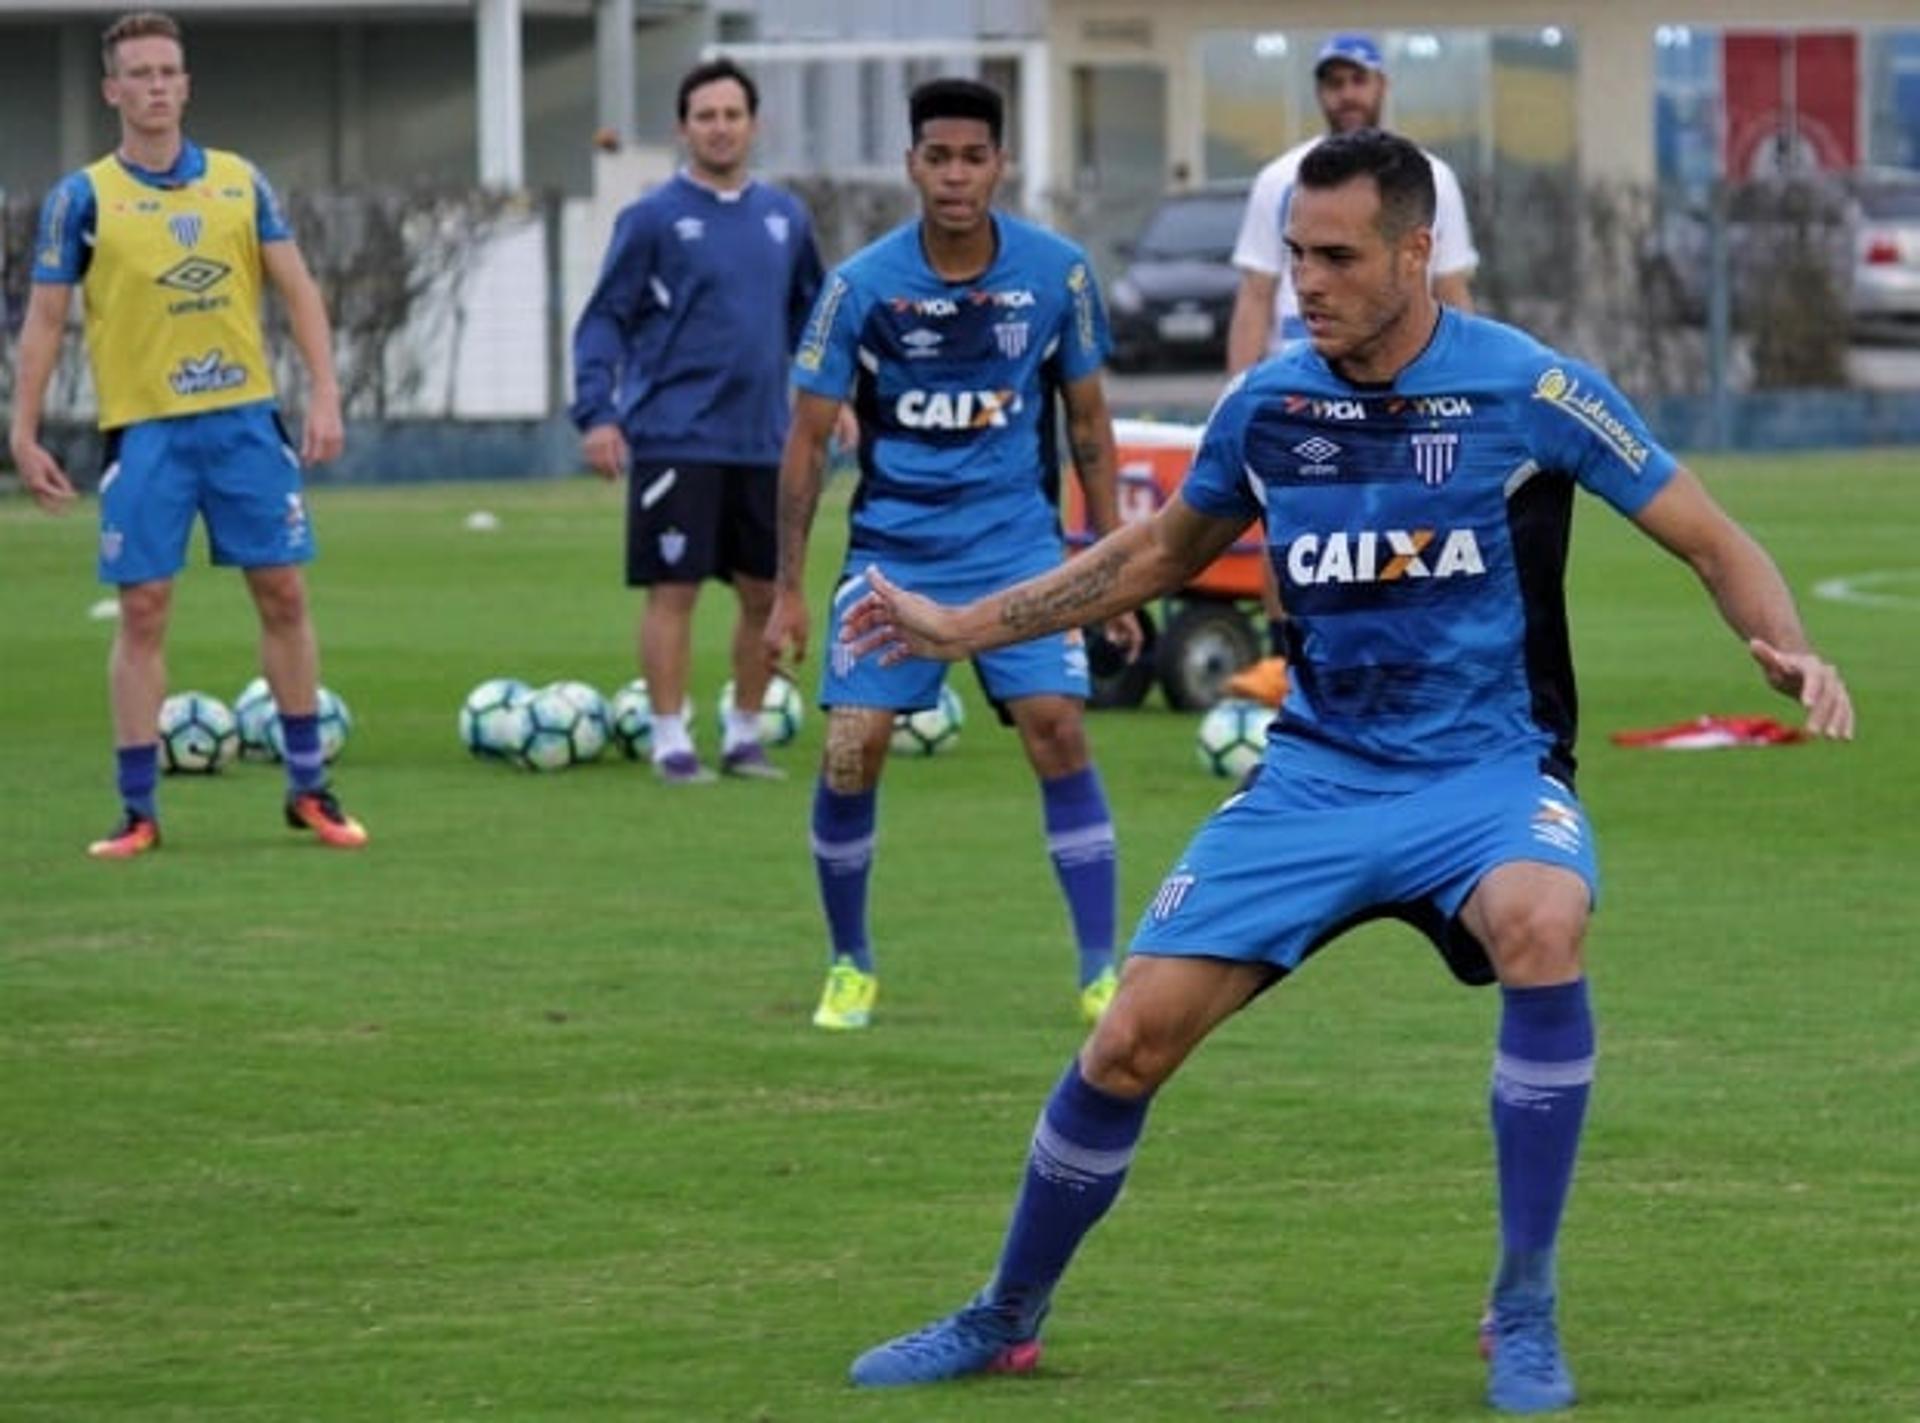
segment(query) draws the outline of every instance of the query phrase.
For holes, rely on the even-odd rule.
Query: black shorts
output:
[[[770,466],[709,465],[635,460],[631,468],[628,489],[626,581],[629,586],[731,579],[735,575],[770,581],[775,574],[777,549],[775,519],[778,471]]]

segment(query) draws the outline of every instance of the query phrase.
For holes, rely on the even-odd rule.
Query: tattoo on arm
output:
[[[1105,419],[1086,416],[1070,409],[1068,424],[1069,445],[1085,502],[1088,525],[1097,537],[1112,531],[1118,524],[1117,472],[1109,455],[1110,444],[1103,437],[1109,428]]]
[[[1087,610],[1096,608],[1117,584],[1130,555],[1121,548],[1102,553],[1092,552],[1070,561],[1033,591],[1009,595],[1001,609],[1000,620],[1004,627],[1025,637],[1087,621]]]

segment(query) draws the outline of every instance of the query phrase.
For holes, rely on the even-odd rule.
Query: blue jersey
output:
[[[778,463],[788,423],[787,364],[803,321],[819,289],[822,271],[807,210],[791,193],[755,182],[728,194],[707,188],[682,173],[620,213],[600,276],[573,333],[575,398],[569,412],[577,428],[619,423],[639,459],[770,466]]]
[[[1571,778],[1577,711],[1563,588],[1576,483],[1626,515],[1636,514],[1671,478],[1677,463],[1651,436],[1639,416],[1601,375],[1505,325],[1443,309],[1431,343],[1387,388],[1354,386],[1337,376],[1306,342],[1293,343],[1228,388],[1210,421],[1183,493],[1204,514],[1239,519],[1264,516],[1269,555],[1290,621],[1291,687],[1267,746],[1269,763],[1352,786],[1411,790],[1429,777],[1497,757],[1537,752],[1554,774]]]
[[[31,281],[45,284],[78,285],[85,277],[91,261],[98,211],[93,183],[84,169],[65,175],[48,194],[41,209],[35,243]],[[138,182],[152,188],[183,188],[201,179],[208,170],[205,152],[190,140],[185,139],[173,165],[163,172],[152,172],[118,158],[125,172]],[[290,240],[292,235],[268,182],[253,169],[257,237],[262,244]]]
[[[1035,543],[1060,544],[1057,510],[1059,471],[1054,402],[1059,389],[1100,369],[1109,345],[1106,317],[1086,257],[1074,244],[1039,227],[995,213],[995,257],[979,277],[953,283],[935,273],[924,255],[918,220],[885,235],[834,270],[814,310],[793,365],[796,386],[835,400],[850,398],[861,425],[860,480],[851,515],[850,563],[933,565],[955,577],[991,575],[1003,565],[1028,562]]]

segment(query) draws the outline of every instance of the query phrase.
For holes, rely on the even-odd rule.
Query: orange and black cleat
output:
[[[344,812],[330,788],[289,794],[285,807],[285,819],[290,828],[312,830],[324,844],[335,848],[352,849],[363,847],[369,841],[368,833],[360,823]]]
[[[128,859],[141,855],[158,847],[161,839],[157,821],[128,808],[120,823],[109,836],[92,842],[88,845],[88,855],[100,859]]]

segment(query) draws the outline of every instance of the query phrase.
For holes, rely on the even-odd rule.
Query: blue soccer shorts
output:
[[[1585,880],[1591,905],[1598,903],[1598,868],[1588,820],[1574,792],[1528,755],[1447,774],[1414,791],[1362,790],[1263,766],[1249,784],[1226,801],[1202,826],[1142,914],[1129,952],[1264,962],[1286,974],[1344,931],[1376,918],[1400,918],[1425,934],[1463,983],[1486,984],[1495,977],[1484,948],[1457,919],[1461,908],[1483,877],[1502,863],[1537,862],[1570,870]]]
[[[249,568],[308,563],[316,548],[303,499],[299,460],[271,401],[222,410],[136,423],[109,432],[100,489],[99,581],[117,586],[171,578],[183,567],[194,517],[205,519],[213,564]]]
[[[887,668],[874,655],[855,658],[841,639],[843,615],[868,591],[863,569],[874,559],[858,558],[836,586],[828,625],[820,697],[822,707],[848,706],[909,711],[935,706],[949,664],[913,657]],[[1005,704],[1026,697],[1055,694],[1084,700],[1090,692],[1087,650],[1078,628],[983,652],[972,660],[984,690],[1006,720]],[[965,604],[1059,565],[1059,551],[1045,548],[1027,564],[996,571],[992,576],[953,580],[905,566],[881,563],[884,572],[902,586],[948,605]]]

